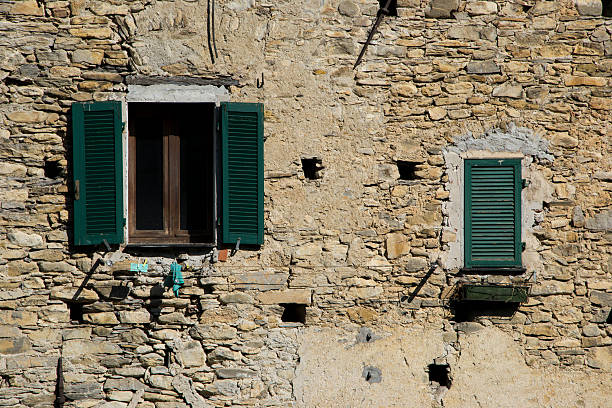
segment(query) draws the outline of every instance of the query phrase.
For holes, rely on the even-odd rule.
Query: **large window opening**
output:
[[[215,192],[214,185],[215,165],[214,161],[215,107],[214,103],[128,103],[129,123],[129,140],[128,144],[129,178],[128,192],[129,196],[129,233],[130,243],[214,243],[214,214]]]

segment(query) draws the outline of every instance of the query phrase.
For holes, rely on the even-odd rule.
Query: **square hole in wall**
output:
[[[396,163],[399,173],[399,180],[415,180],[419,178],[416,175],[416,166],[421,163],[399,160],[398,159]]]
[[[320,170],[323,170],[322,159],[317,157],[306,157],[302,158],[301,157],[302,169],[306,178],[312,180],[321,178]]]
[[[451,384],[451,380],[449,376],[449,372],[450,370],[449,365],[445,364],[429,364],[428,367],[428,371],[429,379],[430,383],[434,383],[447,388],[450,388]]]
[[[43,169],[45,177],[53,179],[60,177],[62,172],[62,168],[58,161],[45,160]]]
[[[67,305],[69,309],[70,319],[71,321],[81,323],[83,322],[83,305],[79,303],[69,302]]]
[[[301,323],[305,324],[306,314],[306,304],[287,303],[279,305],[284,308],[283,315],[282,313],[281,320],[284,322],[290,322]]]
[[[612,324],[612,308],[609,313],[608,317],[606,321],[607,324]]]

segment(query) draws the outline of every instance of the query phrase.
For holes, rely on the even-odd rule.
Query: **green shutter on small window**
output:
[[[107,102],[73,103],[72,108],[74,188],[74,223],[75,245],[97,245],[105,240],[110,244],[123,243],[123,237],[122,140],[121,101],[109,101]]]
[[[465,161],[465,268],[482,267],[521,267],[521,240],[521,159],[474,159]]]
[[[221,106],[222,150],[222,242],[227,243],[236,243],[239,238],[241,244],[262,245],[263,239],[263,104],[255,103],[246,103],[224,102]]]

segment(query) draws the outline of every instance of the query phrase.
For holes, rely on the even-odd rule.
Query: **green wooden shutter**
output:
[[[74,211],[74,223],[75,245],[96,245],[106,240],[110,244],[123,243],[123,233],[122,146],[121,136],[122,132],[121,109],[121,101],[108,101],[110,102],[73,103],[72,108],[74,185],[75,190]]]
[[[521,267],[521,159],[487,159],[477,160],[465,160],[465,267]]]
[[[239,103],[227,102],[221,104],[222,150],[222,242],[227,243],[236,243],[239,238],[242,244],[249,244],[262,245],[263,239],[263,104],[255,103]]]

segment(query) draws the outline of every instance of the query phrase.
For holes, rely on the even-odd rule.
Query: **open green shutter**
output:
[[[222,242],[227,243],[236,243],[239,238],[241,244],[262,245],[263,239],[263,104],[255,103],[241,103],[227,102],[221,104],[222,150]]]
[[[74,223],[75,245],[97,245],[105,240],[110,244],[117,244],[123,242],[123,232],[122,149],[121,136],[122,132],[121,101],[109,101],[107,102],[73,103],[72,108],[74,190]]]
[[[482,267],[521,267],[521,159],[487,159],[477,160],[465,160],[465,268]]]

